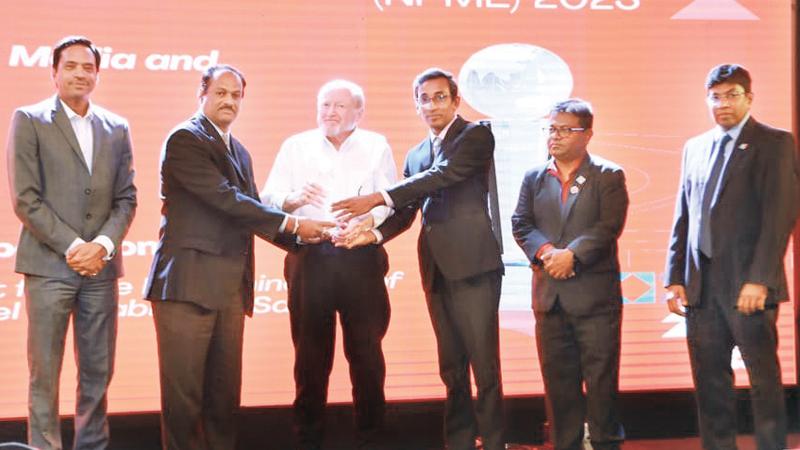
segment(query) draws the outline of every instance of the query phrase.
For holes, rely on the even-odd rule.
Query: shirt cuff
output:
[[[82,238],[78,237],[69,245],[69,246],[65,252],[64,254],[65,258],[76,246],[86,243],[85,242]]]
[[[542,255],[547,252],[555,248],[553,244],[547,242],[540,247],[535,254],[535,258],[538,260],[541,260]]]
[[[380,190],[379,192],[382,196],[387,207],[394,208],[394,203],[386,190]]]
[[[283,233],[284,231],[285,233],[287,223],[288,223],[289,218],[289,214],[286,214],[279,228],[279,232]]]
[[[94,238],[92,242],[100,245],[104,247],[107,253],[107,255],[102,259],[105,261],[111,260],[114,256],[115,246],[112,240],[108,237],[104,235],[99,235]]]
[[[376,240],[375,244],[379,244],[383,242],[383,238],[382,233],[378,230],[374,228],[370,230],[369,231],[373,233],[373,234],[376,238]]]

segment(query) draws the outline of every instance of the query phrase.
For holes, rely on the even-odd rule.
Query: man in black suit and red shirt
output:
[[[787,245],[798,211],[798,168],[792,134],[759,123],[749,114],[753,96],[749,72],[737,64],[723,64],[712,69],[706,80],[707,103],[716,127],[686,142],[683,153],[682,175],[677,196],[674,222],[665,271],[669,311],[686,317],[688,347],[695,386],[701,437],[705,449],[736,449],[736,407],[731,355],[734,346],[738,346],[750,378],[756,442],[759,450],[778,450],[786,447],[786,411],[777,351],[778,339],[776,325],[779,303],[789,299],[783,262]]]
[[[254,270],[253,234],[271,241],[294,234],[304,239],[316,239],[322,236],[324,228],[335,224],[294,217],[260,203],[249,153],[230,133],[230,127],[238,114],[245,87],[245,77],[231,65],[215,65],[204,71],[199,92],[201,112],[172,130],[165,143],[161,163],[162,218],[159,243],[145,289],[145,298],[152,301],[158,347],[161,391],[162,446],[166,450],[230,450],[236,447],[235,415],[240,404],[243,329],[245,314],[252,315]]]
[[[536,341],[545,388],[548,415],[551,425],[551,438],[556,450],[577,450],[583,448],[584,422],[588,422],[592,447],[597,450],[618,449],[625,436],[616,409],[621,337],[622,298],[617,243],[624,225],[629,201],[623,171],[618,165],[588,152],[587,146],[593,136],[593,113],[589,104],[579,99],[571,99],[555,104],[550,113],[548,148],[551,160],[534,168],[525,175],[512,221],[514,237],[529,259],[533,270],[533,308],[536,319]]]
[[[475,450],[476,437],[481,436],[484,450],[501,450],[505,448],[499,348],[498,310],[503,269],[500,247],[493,231],[488,209],[489,178],[494,148],[494,137],[487,127],[466,121],[456,114],[461,99],[452,74],[433,67],[418,75],[412,86],[418,113],[430,129],[429,135],[407,153],[404,172],[406,179],[382,192],[335,202],[332,209],[358,216],[380,205],[389,205],[397,211],[378,228],[361,234],[352,241],[340,245],[354,246],[387,241],[410,227],[419,208],[422,212],[422,226],[418,246],[420,270],[428,307],[437,341],[440,375],[447,389],[445,412],[445,438],[448,450]],[[477,402],[471,402],[470,368],[474,375],[478,389]]]

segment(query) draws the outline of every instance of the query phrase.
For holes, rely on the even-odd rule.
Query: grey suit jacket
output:
[[[64,253],[78,236],[87,242],[99,235],[109,236],[115,247],[113,258],[95,278],[112,279],[123,275],[121,252],[118,251],[134,216],[136,205],[136,189],[133,182],[132,146],[127,122],[123,118],[93,104],[93,161],[85,161],[72,127],[60,101],[55,96],[34,105],[20,108],[14,112],[7,151],[10,188],[14,211],[23,224],[18,247],[15,270],[20,273],[49,277],[64,278],[76,274],[67,266]]]
[[[494,139],[490,129],[481,125],[468,122],[458,117],[448,131],[436,160],[432,160],[430,139],[426,138],[407,153],[404,171],[405,179],[387,191],[397,210],[378,228],[386,242],[409,227],[418,209],[422,210],[423,225],[418,244],[420,267],[424,289],[432,287],[432,264],[436,264],[446,278],[456,280],[502,269],[501,250],[492,230],[488,207],[488,176],[494,150]]]
[[[524,178],[515,212],[512,216],[512,230],[516,240],[530,260],[533,268],[533,307],[535,312],[548,312],[558,299],[562,308],[571,314],[582,315],[621,308],[620,272],[618,258],[617,240],[624,226],[629,201],[622,169],[614,163],[589,154],[576,173],[576,181],[569,187],[573,191],[562,205],[560,181],[548,173],[548,162],[529,171]],[[535,254],[547,242],[558,248],[569,248],[576,257],[576,276],[563,280],[553,279],[541,267],[542,263]]]
[[[799,172],[794,140],[790,133],[767,126],[750,117],[741,130],[720,183],[717,200],[712,209],[710,220],[713,260],[713,285],[718,288],[717,293],[733,305],[737,300],[739,291],[744,283],[757,283],[768,287],[768,305],[788,300],[787,282],[783,262],[789,237],[798,213],[798,176]],[[665,285],[684,285],[690,306],[701,303],[700,252],[698,243],[703,195],[714,135],[714,129],[686,141],[683,153],[682,170],[665,272]]]
[[[173,300],[190,302],[209,309],[217,309],[228,303],[237,292],[241,292],[247,314],[252,314],[254,265],[253,244],[255,234],[272,241],[279,237],[279,229],[286,214],[260,203],[249,153],[236,139],[231,138],[232,155],[213,126],[203,115],[197,115],[173,129],[165,142],[161,160],[161,178],[162,218],[159,232],[160,242],[153,261],[145,290],[145,298],[149,300]]]

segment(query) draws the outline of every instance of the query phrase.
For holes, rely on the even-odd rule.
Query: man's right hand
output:
[[[666,287],[667,292],[666,297],[669,311],[680,316],[684,317],[686,316],[685,309],[689,304],[686,295],[684,285],[670,285]]]
[[[286,197],[282,206],[282,210],[290,213],[303,206],[310,204],[320,208],[324,206],[325,190],[319,185],[312,182],[307,182],[301,189],[293,191]]]
[[[296,235],[303,241],[310,243],[316,243],[330,238],[328,230],[337,226],[336,222],[322,221],[298,217],[293,218],[300,223],[297,227]],[[294,224],[286,224],[291,225],[294,227]]]

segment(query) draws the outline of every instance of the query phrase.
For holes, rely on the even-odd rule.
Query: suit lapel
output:
[[[62,106],[57,96],[53,99],[55,103],[52,112],[52,119],[63,135],[65,139],[76,155],[83,164],[88,173],[91,162],[86,162],[78,143],[77,138],[68,117]]]
[[[746,162],[746,152],[751,151],[752,139],[755,129],[755,121],[751,116],[743,127],[737,139],[733,144],[733,149],[720,181],[720,185],[717,196],[717,203],[724,192],[724,190],[730,178],[744,166]]]
[[[94,175],[97,168],[102,166],[97,163],[108,156],[103,150],[106,146],[103,140],[106,135],[103,131],[103,124],[95,111],[92,116],[91,122],[92,124],[93,143],[92,160],[90,163],[92,168],[91,173]]]
[[[235,171],[239,177],[246,192],[252,196],[255,190],[254,187],[250,181],[252,177],[248,170],[247,164],[245,163],[246,159],[244,154],[244,150],[241,144],[231,136],[231,152],[228,153],[228,158],[233,163]]]
[[[442,142],[439,155],[435,158],[434,162],[443,160],[449,158],[451,152],[453,147],[452,144],[456,136],[460,135],[462,131],[468,123],[458,115],[448,130]],[[428,144],[430,147],[430,138]]]
[[[223,159],[227,164],[235,176],[230,180],[240,187],[244,185],[245,179],[237,162],[225,144],[222,137],[208,119],[203,116],[198,116],[198,119],[206,132],[210,138],[211,144],[215,151],[219,152]],[[231,137],[231,144],[233,148],[234,139]]]
[[[575,178],[570,185],[566,187],[569,191],[566,202],[563,203],[561,207],[561,223],[560,234],[562,234],[568,220],[575,204],[578,198],[584,190],[587,183],[591,156],[587,154],[577,171],[575,175]],[[583,182],[578,181],[583,179]]]

